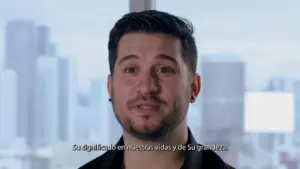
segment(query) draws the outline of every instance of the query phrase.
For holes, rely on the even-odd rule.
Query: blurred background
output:
[[[0,155],[0,169],[75,169],[103,153],[99,151],[86,152],[82,151],[72,151],[73,145],[106,145],[115,144],[121,135],[121,128],[113,114],[106,88],[106,78],[109,72],[108,65],[108,52],[107,48],[108,34],[115,21],[127,12],[148,9],[163,10],[189,19],[194,23],[199,56],[198,71],[202,77],[203,82],[201,94],[196,103],[190,106],[188,116],[188,123],[199,143],[207,145],[228,145],[229,151],[217,152],[225,161],[239,169],[300,169],[300,163],[300,11],[300,0],[225,0],[112,0],[107,1],[91,0],[80,1],[64,0],[0,0]]]

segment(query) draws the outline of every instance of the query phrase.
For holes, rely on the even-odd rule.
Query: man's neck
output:
[[[139,168],[147,169],[151,169],[155,168],[160,169],[164,169],[168,168],[173,169],[180,169],[184,161],[184,152],[176,149],[174,152],[174,147],[186,144],[188,137],[188,132],[186,124],[181,125],[176,128],[173,132],[169,133],[167,137],[162,141],[156,141],[158,142],[150,141],[144,141],[136,138],[124,132],[123,136],[124,142],[124,147],[140,146],[155,147],[159,147],[163,145],[166,148],[168,145],[173,150],[159,151],[124,151],[124,163],[127,169],[141,169]]]

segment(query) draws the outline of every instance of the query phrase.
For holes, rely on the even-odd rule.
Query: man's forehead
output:
[[[151,57],[156,58],[163,55],[167,56],[172,57],[175,59],[178,57],[176,56],[181,54],[181,50],[180,41],[177,39],[166,35],[161,33],[149,33],[151,34],[143,33],[128,33],[121,38],[119,42],[118,49],[118,59],[120,59],[129,55],[136,55],[139,57]]]
[[[122,51],[122,49],[131,48],[139,48],[146,47],[151,48],[149,47],[162,48],[172,48],[176,47],[176,48],[180,47],[180,40],[172,36],[167,35],[162,33],[149,33],[137,32],[135,33],[128,33],[121,37],[118,46]]]
[[[150,38],[158,40],[164,39],[165,40],[178,40],[180,39],[176,37],[171,35],[159,32],[147,32],[140,31],[136,32],[129,32],[124,34],[120,39],[121,42],[123,40],[121,39],[134,38]]]

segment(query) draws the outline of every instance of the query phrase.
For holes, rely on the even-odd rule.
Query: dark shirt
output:
[[[214,152],[210,150],[205,150],[199,151],[195,150],[191,150],[189,151],[185,151],[185,159],[181,169],[236,169],[231,166],[227,164]],[[79,169],[122,169],[123,167],[123,151],[119,150],[109,150],[109,151],[80,167]],[[201,145],[197,143],[195,139],[190,130],[189,128],[188,130],[188,140],[186,146],[189,145],[196,147]],[[117,146],[123,146],[124,144],[123,138],[122,136],[116,145]]]

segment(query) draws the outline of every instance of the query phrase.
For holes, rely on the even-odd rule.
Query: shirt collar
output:
[[[123,155],[123,151],[117,150],[111,150],[113,151],[109,151],[105,157],[101,167],[111,169],[122,168]],[[198,158],[200,157],[202,153],[200,153],[196,150],[197,151],[185,151],[185,159],[182,167],[180,168],[183,169],[189,169],[196,166],[200,166],[201,163],[202,162],[198,160],[203,158]],[[188,139],[186,145],[186,146],[189,145],[197,148],[198,144],[189,128],[187,128],[188,132]],[[115,146],[117,147],[119,146],[123,146],[124,144],[124,142],[123,137],[121,137]]]

